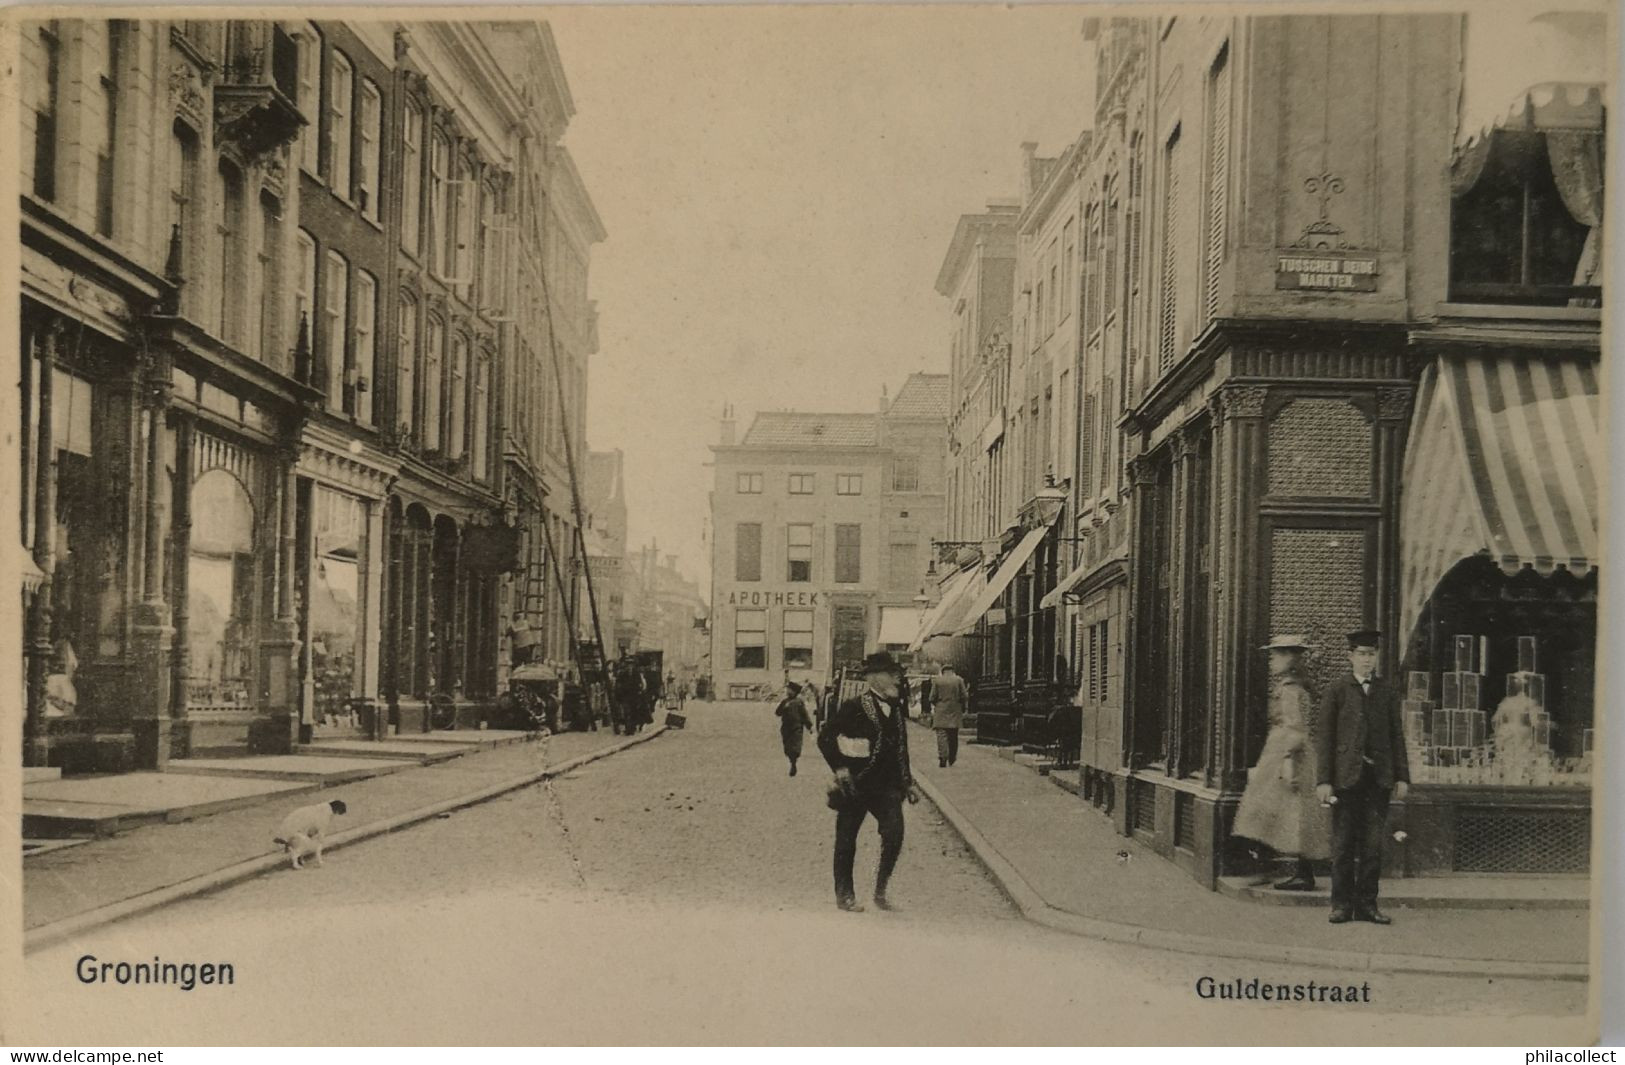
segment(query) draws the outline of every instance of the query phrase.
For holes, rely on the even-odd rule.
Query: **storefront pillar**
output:
[[[131,650],[136,680],[132,690],[145,696],[132,715],[131,727],[135,742],[135,761],[138,767],[161,770],[176,751],[183,756],[189,750],[190,740],[184,717],[184,677],[180,686],[181,700],[176,704],[173,653],[176,645],[170,601],[166,599],[166,547],[170,547],[172,503],[186,474],[179,466],[172,482],[170,472],[171,459],[166,421],[172,387],[167,358],[145,358],[141,382],[144,401],[139,416],[143,423],[144,451],[141,457],[143,486],[140,578],[141,598],[133,607],[130,630]],[[184,555],[171,555],[168,570],[184,571]]]
[[[306,707],[313,706],[314,691],[305,691],[311,682],[307,661],[301,669],[301,650],[308,647],[308,641],[301,641],[301,618],[296,615],[294,573],[299,558],[308,566],[313,552],[313,523],[296,521],[303,490],[295,471],[298,454],[292,450],[280,456],[282,468],[276,476],[278,507],[276,559],[277,582],[276,617],[268,620],[258,649],[259,711],[250,729],[249,748],[255,754],[283,754],[291,752],[295,740],[309,742],[310,719]],[[309,581],[300,600],[298,614],[308,614]]]
[[[1400,632],[1401,568],[1399,536],[1399,511],[1407,432],[1415,395],[1410,388],[1390,387],[1378,389],[1374,447],[1377,477],[1376,497],[1382,510],[1377,529],[1376,616],[1385,635],[1382,659],[1390,675],[1397,676],[1409,634]]]
[[[1125,835],[1131,833],[1133,799],[1126,778],[1147,760],[1142,720],[1156,711],[1151,705],[1149,675],[1160,655],[1150,646],[1152,609],[1156,576],[1153,562],[1157,522],[1164,519],[1155,513],[1156,469],[1149,456],[1143,454],[1129,460],[1131,518],[1129,564],[1128,615],[1132,627],[1124,643],[1124,676],[1127,681],[1122,724],[1123,741],[1121,765],[1102,768],[1123,778],[1120,786],[1113,789],[1127,800],[1116,803],[1111,813],[1117,830]]]
[[[381,499],[368,502],[364,541],[363,604],[358,635],[357,667],[361,675],[360,691],[363,697],[376,702],[380,691],[384,624],[383,604],[385,533],[385,501]]]
[[[33,561],[41,575],[29,618],[25,649],[27,660],[27,703],[25,715],[24,765],[45,766],[49,754],[43,726],[47,681],[53,655],[52,630],[52,604],[56,527],[55,452],[52,401],[55,371],[62,330],[61,320],[53,320],[40,334],[38,345],[39,368],[36,463]]]
[[[1165,771],[1169,777],[1183,777],[1188,755],[1184,742],[1184,719],[1188,686],[1186,674],[1190,651],[1186,620],[1189,616],[1191,517],[1191,484],[1196,449],[1182,427],[1173,433],[1170,442],[1171,504],[1168,557],[1172,567],[1166,576],[1170,588],[1168,617],[1164,632],[1167,645],[1152,648],[1162,660],[1166,675],[1162,724],[1162,750],[1166,757]]]
[[[1226,645],[1220,653],[1216,694],[1217,742],[1214,758],[1220,789],[1234,799],[1246,787],[1249,722],[1247,708],[1262,698],[1254,663],[1256,593],[1255,578],[1260,571],[1256,514],[1260,497],[1260,478],[1267,459],[1264,413],[1269,390],[1265,387],[1228,385],[1219,391],[1212,406],[1215,424],[1219,429],[1219,469],[1215,480],[1225,489],[1214,498],[1222,513],[1216,579],[1222,591],[1216,627],[1225,634]]]

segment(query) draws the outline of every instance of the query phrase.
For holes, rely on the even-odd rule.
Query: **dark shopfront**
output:
[[[1341,634],[1373,623],[1391,633],[1397,620],[1395,548],[1402,445],[1412,395],[1400,330],[1315,330],[1305,326],[1289,334],[1238,335],[1221,351],[1211,349],[1153,391],[1132,415],[1146,448],[1132,461],[1123,703],[1120,734],[1103,718],[1091,749],[1117,764],[1084,766],[1120,831],[1143,840],[1208,886],[1251,861],[1244,846],[1229,837],[1229,824],[1268,730],[1265,659],[1256,649],[1273,632],[1305,632],[1316,652],[1309,660],[1311,690],[1318,692],[1344,668]]]

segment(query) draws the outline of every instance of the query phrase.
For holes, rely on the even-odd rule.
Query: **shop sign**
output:
[[[732,606],[751,607],[785,606],[794,607],[813,607],[818,605],[820,593],[816,591],[779,591],[737,590],[729,593],[727,603]]]
[[[1374,255],[1353,255],[1336,252],[1303,253],[1290,251],[1277,253],[1276,290],[1304,290],[1372,292],[1377,290],[1378,260]]]

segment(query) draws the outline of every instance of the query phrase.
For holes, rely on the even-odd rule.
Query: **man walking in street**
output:
[[[945,663],[940,673],[932,682],[932,725],[936,733],[939,767],[953,766],[957,759],[959,737],[968,698],[965,682],[958,674],[951,663]]]
[[[875,906],[883,910],[894,909],[887,896],[887,888],[902,848],[904,836],[903,800],[919,801],[910,770],[907,739],[906,712],[900,698],[901,669],[886,651],[869,655],[863,665],[866,687],[858,696],[842,701],[818,735],[818,745],[837,778],[830,801],[837,811],[834,857],[834,881],[837,904],[841,910],[857,912],[864,908],[856,899],[853,870],[858,834],[866,817],[874,815],[882,842],[874,895]]]
[[[1366,630],[1348,634],[1350,672],[1331,684],[1323,696],[1314,734],[1317,756],[1317,794],[1321,802],[1333,804],[1332,924],[1358,920],[1386,926],[1392,922],[1377,906],[1382,850],[1390,798],[1405,800],[1409,779],[1399,692],[1375,676],[1380,632]]]

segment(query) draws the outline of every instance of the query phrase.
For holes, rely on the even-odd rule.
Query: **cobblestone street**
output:
[[[1580,1009],[1584,984],[1340,973],[1107,945],[1040,928],[1022,920],[928,802],[909,809],[907,842],[893,891],[903,912],[843,915],[832,907],[829,867],[830,819],[821,794],[826,773],[810,744],[799,776],[787,778],[772,712],[763,704],[693,704],[689,728],[494,801],[329,855],[325,867],[279,872],[29,956],[29,985],[40,992],[42,1027],[71,1023],[75,960],[88,953],[102,959],[228,961],[236,967],[235,994],[200,988],[186,995],[189,1037],[277,1042],[496,1039],[549,1042],[702,1041],[1106,1041],[1145,1038],[1146,1006],[1179,1008],[1185,1039],[1217,1039],[1255,1006],[1201,1002],[1192,988],[1198,976],[1372,984],[1372,1007],[1320,1007],[1330,1031],[1370,1039],[1381,1013],[1405,1013],[1418,1031],[1466,1041],[1505,1039],[1519,1015]],[[94,991],[104,1008],[74,1021],[84,1040],[165,1041],[162,1022],[143,1009],[173,989],[103,987]],[[872,876],[878,840],[870,827],[859,842],[860,887]],[[278,1006],[298,1003],[298,1022]]]

